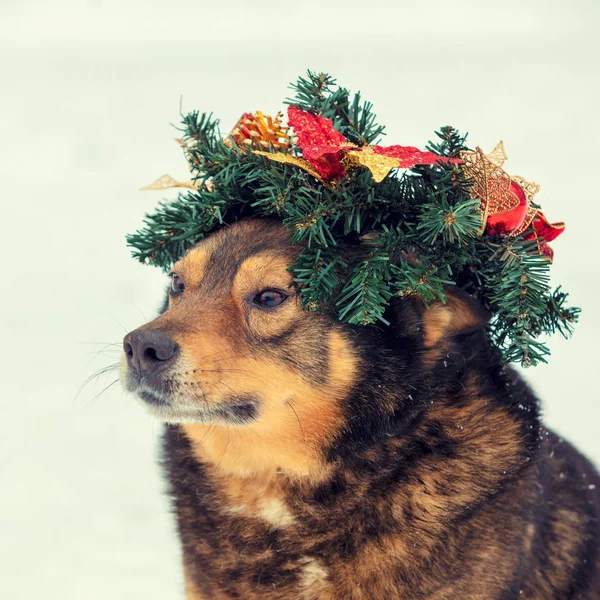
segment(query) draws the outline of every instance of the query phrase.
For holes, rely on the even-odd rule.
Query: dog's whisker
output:
[[[217,384],[218,385],[222,386],[229,390],[231,393],[235,395],[236,393],[233,389],[222,381],[218,381]]]
[[[112,313],[108,313],[119,326],[127,333],[128,333],[128,331],[124,326]]]
[[[220,459],[221,461],[223,460],[225,456],[229,445],[230,437],[230,428],[231,427],[227,426],[227,438],[224,450],[222,455]]]
[[[115,350],[107,350],[109,349],[100,351],[84,353],[83,356],[90,357],[92,358],[88,361],[88,365],[95,361],[98,357],[102,356],[103,357],[107,357],[112,359],[119,358],[123,353]]]
[[[120,367],[120,363],[118,362],[103,367],[99,369],[93,373],[82,383],[77,392],[74,400],[78,399],[81,393],[91,382],[96,380],[102,376],[115,370]]]
[[[215,430],[217,426],[216,424],[210,424],[206,432],[202,438],[197,442],[196,446],[197,448],[201,446]]]
[[[109,390],[121,380],[118,378],[113,381],[107,385],[90,400],[78,413],[79,414],[80,414],[91,405],[102,395]]]
[[[272,382],[266,379],[261,377],[254,374],[249,371],[241,371],[222,369],[217,370],[204,370],[203,373],[216,373],[220,374],[235,373],[233,374],[243,373],[245,377],[262,386],[267,390],[272,391],[276,388]],[[191,380],[186,380],[190,383],[196,384],[200,385],[202,381],[195,379]],[[235,394],[236,393],[232,388],[228,388]],[[225,385],[222,380],[218,383]]]
[[[129,306],[133,306],[139,313],[141,315],[144,322],[144,324],[148,323],[148,320],[144,313],[136,304],[132,303],[128,303]]]
[[[88,355],[92,355],[92,357],[88,363],[88,365],[92,363],[98,356],[103,355],[108,355],[112,357],[116,356],[120,356],[122,352],[122,349],[118,349],[110,345],[106,345],[99,350],[86,353]]]
[[[83,354],[86,356],[105,354],[119,355],[119,356],[123,353],[122,349],[112,348],[103,348],[99,350],[92,350]]]
[[[287,399],[285,403],[289,406],[294,413],[298,422],[301,432],[303,440],[306,457],[306,461],[307,471],[310,471],[310,456],[307,443],[305,434],[304,429],[300,420],[298,413],[289,399]]]
[[[220,368],[218,369],[201,369],[200,372],[203,373],[234,373],[243,374],[250,377],[255,379],[256,381],[268,383],[268,380],[257,377],[255,373],[249,370],[243,369]]]
[[[89,341],[87,342],[77,342],[77,345],[94,345],[113,346],[117,346],[121,347],[123,345],[119,342],[107,342],[93,341]]]
[[[202,401],[205,403],[209,403],[208,402],[204,388],[202,386],[201,382],[195,382],[195,383],[200,391],[202,397]]]
[[[201,364],[206,360],[210,359],[212,363],[213,362],[221,362],[225,360],[233,360],[233,359],[228,351],[226,356],[219,358],[213,358],[220,356],[226,352],[221,352],[210,355],[208,355],[198,358],[197,362]],[[201,367],[197,368],[192,371],[200,370]]]

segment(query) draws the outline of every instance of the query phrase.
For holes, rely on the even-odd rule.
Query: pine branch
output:
[[[444,245],[455,245],[462,246],[466,244],[470,238],[476,237],[481,231],[481,218],[480,201],[469,199],[463,200],[453,205],[449,202],[445,194],[435,194],[429,203],[423,205],[419,214],[420,221],[417,228],[423,235],[426,242],[432,245],[440,237]]]
[[[415,295],[419,295],[424,304],[428,309],[430,303],[438,299],[445,303],[446,301],[446,295],[444,289],[444,285],[454,285],[454,282],[444,275],[442,270],[425,257],[420,257],[410,261],[404,259],[398,264],[393,266],[394,280],[393,284],[396,292],[399,296],[403,297]]]
[[[391,283],[390,257],[383,251],[379,249],[375,249],[360,263],[355,267],[341,293],[338,302],[340,320],[354,324],[367,325],[380,321],[388,326],[389,322],[382,317],[393,294]]]
[[[309,310],[316,310],[330,301],[340,284],[338,273],[339,267],[347,267],[340,257],[336,255],[326,248],[311,249],[306,247],[300,254],[297,260],[290,269],[294,275],[294,282],[298,285],[300,297],[304,306]]]
[[[360,91],[350,99],[350,93],[346,88],[338,87],[335,79],[325,74],[308,71],[306,77],[300,77],[292,88],[295,92],[295,96],[286,100],[286,104],[295,105],[305,110],[332,120],[334,125],[350,142],[360,146],[376,143],[383,134],[385,127],[377,124],[372,110],[373,106],[370,102],[361,103]]]
[[[520,362],[524,366],[534,365],[540,362],[546,362],[545,357],[549,353],[545,344],[534,339],[543,328],[543,320],[548,300],[549,286],[549,260],[539,253],[536,241],[513,238],[501,245],[491,257],[486,281],[487,299],[495,314],[491,330],[494,338],[503,351],[507,360]]]
[[[146,216],[144,220],[145,227],[127,236],[127,244],[133,248],[133,256],[143,263],[155,265],[166,271],[193,246],[204,237],[206,232],[212,229],[222,221],[223,202],[208,193],[202,196],[192,193],[181,195],[173,202],[161,202],[158,209],[154,214]]]
[[[462,135],[455,129],[450,126],[445,126],[440,128],[440,130],[435,132],[435,134],[440,141],[438,142],[429,142],[426,147],[428,150],[445,157],[457,158],[462,150],[469,150],[465,143],[468,134]]]
[[[196,149],[213,150],[216,143],[221,140],[219,130],[219,120],[213,118],[212,113],[208,114],[204,113],[201,114],[197,111],[193,111],[185,115],[181,115],[182,119],[182,126],[180,130],[183,134],[181,142],[186,152],[188,158],[192,163]]]
[[[564,338],[568,338],[573,333],[574,325],[578,322],[581,309],[576,307],[567,307],[566,302],[569,294],[562,291],[561,286],[558,286],[553,292],[551,296],[547,301],[546,308],[540,320],[540,328],[538,333],[552,334],[558,331]]]
[[[293,203],[286,204],[285,209],[283,223],[293,231],[293,243],[300,243],[304,242],[310,247],[315,243],[323,247],[334,246],[338,243],[332,231],[341,215],[339,210],[329,202],[325,191],[321,190],[317,192],[309,188],[299,187],[295,192]]]

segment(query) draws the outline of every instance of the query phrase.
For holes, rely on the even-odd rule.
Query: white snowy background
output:
[[[454,1],[287,2],[103,0],[55,1],[0,0],[0,169],[2,285],[0,320],[0,597],[8,599],[113,600],[181,599],[183,595],[178,543],[157,460],[160,429],[117,385],[98,395],[114,378],[109,375],[77,392],[87,376],[116,360],[122,335],[154,315],[163,295],[164,275],[131,259],[123,239],[160,200],[162,194],[137,190],[165,172],[184,179],[187,167],[174,140],[179,108],[215,111],[227,131],[243,111],[277,112],[288,92],[287,84],[308,68],[326,71],[373,102],[389,143],[423,146],[437,127],[448,123],[470,133],[470,142],[491,150],[499,139],[505,140],[509,171],[542,184],[539,198],[549,219],[567,221],[567,232],[553,244],[556,254],[553,275],[585,310],[572,341],[553,338],[551,364],[524,372],[543,400],[547,422],[600,464],[598,330],[600,314],[598,173],[599,37],[600,4],[595,0],[482,2]]]

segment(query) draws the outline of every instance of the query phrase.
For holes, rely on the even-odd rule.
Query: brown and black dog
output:
[[[123,374],[126,388],[141,398],[152,414],[167,422],[163,454],[181,535],[188,600],[347,600],[600,599],[600,478],[589,462],[540,423],[537,399],[513,369],[503,367],[497,350],[489,344],[485,312],[468,295],[451,294],[448,303],[425,310],[417,300],[396,298],[389,310],[390,327],[352,326],[339,322],[328,310],[313,312],[302,309],[288,268],[299,252],[281,223],[251,219],[223,229],[204,240],[175,265],[168,303],[160,317],[125,336]]]

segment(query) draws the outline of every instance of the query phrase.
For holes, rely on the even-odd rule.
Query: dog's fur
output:
[[[299,252],[280,223],[252,219],[218,231],[189,252],[173,269],[185,284],[184,293],[172,295],[163,314],[139,330],[164,332],[178,344],[177,356],[157,373],[140,372],[124,361],[125,386],[143,397],[150,410],[165,421],[164,460],[177,517],[189,600],[349,600],[600,599],[600,477],[585,457],[541,425],[537,399],[514,370],[502,366],[497,350],[489,346],[484,309],[464,294],[450,293],[447,304],[436,303],[427,311],[415,298],[395,299],[388,313],[389,327],[348,326],[324,312],[301,309],[288,267]],[[284,290],[289,296],[281,306],[269,310],[255,305],[252,299],[264,289]]]

